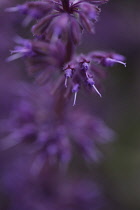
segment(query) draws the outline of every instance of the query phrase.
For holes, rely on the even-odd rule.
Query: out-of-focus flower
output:
[[[102,153],[101,153],[99,148],[101,144],[105,144],[113,140],[114,138],[114,132],[109,128],[106,125],[101,119],[89,114],[84,113],[81,111],[75,113],[75,112],[72,114],[70,114],[69,121],[69,125],[68,127],[70,132],[69,133],[70,137],[71,136],[77,147],[80,152],[86,160],[99,161],[102,157]]]
[[[38,82],[39,84],[43,84],[51,78],[53,74],[57,74],[57,71],[59,75],[59,73],[58,69],[62,68],[62,66],[64,62],[66,54],[66,50],[64,44],[60,41],[62,40],[58,40],[55,42],[50,44],[49,42],[45,41],[38,40],[37,38],[34,40],[30,40],[24,39],[20,37],[16,37],[15,40],[18,45],[11,52],[12,55],[8,57],[7,61],[12,61],[16,59],[24,57],[25,59],[26,57],[26,62],[27,70],[30,76],[34,76]],[[61,52],[60,54],[60,50],[61,48]]]
[[[8,148],[17,144],[24,142],[31,142],[37,157],[33,166],[33,171],[41,167],[43,167],[44,161],[50,164],[59,162],[67,165],[70,161],[72,157],[73,149],[73,143],[83,156],[86,160],[90,160],[97,161],[100,157],[101,153],[99,151],[98,146],[103,143],[107,143],[109,141],[113,139],[113,133],[104,123],[104,122],[97,118],[84,113],[81,111],[70,113],[65,114],[63,121],[61,123],[61,119],[58,121],[53,110],[54,102],[54,97],[51,97],[47,92],[46,94],[47,89],[43,88],[36,89],[32,87],[32,90],[25,94],[21,97],[21,101],[18,106],[16,106],[15,110],[8,121],[9,125],[6,136],[1,142],[1,147]]]
[[[108,200],[104,194],[101,186],[95,182],[84,179],[74,179],[68,181],[67,184],[61,184],[58,192],[59,193],[59,197],[57,206],[59,206],[55,209],[62,210],[60,209],[73,210],[88,210],[92,209],[99,210],[103,210],[109,208],[109,204]]]
[[[26,3],[23,5],[19,5],[13,8],[10,8],[6,10],[12,12],[18,11],[29,16],[38,20],[38,22],[32,27],[32,31],[34,35],[40,35],[44,34],[45,35],[47,39],[55,40],[59,38],[62,38],[63,40],[67,40],[66,36],[67,37],[71,38],[71,39],[74,43],[75,44],[79,43],[81,35],[82,29],[84,29],[90,33],[94,33],[94,24],[98,19],[98,15],[99,17],[100,9],[97,7],[100,5],[107,2],[107,0],[105,1],[101,0],[97,1],[82,1],[56,0],[54,1],[51,0],[47,1],[42,1],[30,2]]]
[[[7,61],[11,61],[17,59],[21,57],[31,57],[35,55],[36,54],[34,50],[33,49],[33,43],[31,41],[18,37],[17,38],[15,41],[16,41],[18,45],[16,46],[14,50],[11,50],[12,57],[11,55],[7,60]]]
[[[2,181],[2,186],[5,188],[7,197],[11,198],[10,199],[10,209],[15,210],[13,209],[29,210],[33,209],[38,210],[54,210],[63,210],[61,209],[70,210],[92,210],[90,209],[99,210],[112,209],[109,200],[105,194],[102,186],[96,180],[92,180],[88,178],[82,178],[78,176],[76,177],[65,177],[61,178],[56,174],[52,174],[52,177],[45,174],[36,179],[32,177],[28,178],[28,169],[30,166],[30,162],[28,157],[22,156],[18,153],[17,157],[8,161],[10,162],[5,172],[1,177]]]
[[[7,61],[11,61],[17,59],[21,57],[30,58],[32,58],[40,63],[45,62],[47,67],[47,64],[55,66],[58,68],[63,64],[65,56],[65,48],[63,44],[60,40],[50,44],[49,42],[42,41],[37,39],[33,40],[30,40],[24,39],[20,37],[16,37],[14,41],[18,44],[17,45],[14,50],[11,50],[11,54],[12,54],[7,60]],[[60,52],[60,48],[61,50],[61,55]]]
[[[114,66],[114,64],[118,63],[124,65],[126,68],[126,63],[123,61],[125,61],[125,57],[119,54],[114,53],[112,52],[96,51],[95,52],[91,52],[90,55],[91,58],[95,63],[100,64],[106,67],[110,67]]]

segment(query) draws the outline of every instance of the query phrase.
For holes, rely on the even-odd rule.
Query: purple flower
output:
[[[105,71],[96,65],[100,64],[101,66],[110,67],[117,63],[122,64],[126,67],[126,63],[124,62],[125,58],[124,56],[115,53],[103,52],[98,51],[92,52],[87,55],[81,55],[77,56],[75,55],[72,60],[63,66],[65,62],[65,55],[66,49],[62,42],[59,40],[55,42],[51,43],[36,39],[31,41],[20,38],[18,38],[17,41],[20,46],[15,47],[15,50],[12,51],[13,55],[8,58],[8,62],[19,57],[26,57],[27,61],[26,60],[27,68],[29,74],[36,77],[36,81],[40,84],[46,83],[54,75],[58,72],[59,76],[58,77],[57,88],[60,88],[60,86],[65,85],[66,89],[66,96],[73,92],[74,96],[74,100],[73,105],[75,105],[78,91],[83,87],[89,90],[95,91],[100,97],[102,96],[99,90],[103,81],[105,77]],[[60,75],[64,72],[64,77]],[[61,54],[58,52],[61,48]]]
[[[126,68],[126,63],[123,61],[125,61],[125,57],[121,55],[111,52],[96,51],[98,52],[93,52],[90,54],[91,60],[92,58],[94,62],[102,65],[107,67],[111,67],[115,65],[114,64],[118,63],[124,65]]]
[[[35,52],[33,50],[33,46],[31,42],[31,41],[24,39],[20,37],[17,37],[15,40],[18,45],[16,46],[14,50],[11,50],[11,54],[12,54],[7,60],[8,62],[23,57],[31,57],[35,55]]]
[[[84,160],[93,161],[98,161],[102,158],[102,154],[99,148],[100,148],[100,144],[105,144],[113,140],[115,135],[114,136],[114,132],[109,128],[108,128],[102,120],[96,117],[89,114],[87,114],[81,111],[77,111],[72,114],[70,114],[69,119],[69,131],[75,144],[77,149],[78,149],[80,154],[86,159]]]
[[[29,2],[22,5],[18,5],[15,7],[10,8],[6,9],[6,11],[11,12],[16,12],[18,11],[26,15],[28,15],[32,17],[33,18],[37,19],[41,18],[48,13],[53,9],[53,1],[51,2],[50,0],[49,2],[43,1],[38,1],[34,2]]]
[[[47,82],[49,80],[50,82],[50,78],[58,72],[59,74],[59,68],[62,68],[63,63],[64,63],[66,51],[64,44],[63,44],[60,39],[53,43],[48,43],[50,42],[39,40],[41,39],[30,40],[24,39],[20,37],[15,38],[15,40],[18,45],[16,46],[14,50],[11,51],[12,55],[6,61],[10,61],[23,57],[26,59],[26,65],[29,75],[35,77],[36,80],[38,84],[43,84]],[[60,52],[60,48],[61,50],[61,55]]]
[[[65,86],[68,90],[70,94],[70,92],[74,93],[74,101],[73,105],[77,104],[76,103],[76,99],[78,91],[83,87],[87,89],[95,91],[101,98],[101,93],[99,92],[98,87],[100,87],[104,78],[105,78],[105,74],[104,70],[97,66],[96,64],[99,64],[103,66],[112,66],[116,63],[118,63],[122,64],[126,66],[126,63],[124,63],[125,58],[121,55],[113,53],[99,52],[91,52],[93,53],[89,53],[86,57],[85,55],[75,56],[70,62],[66,64],[64,68],[65,82]]]
[[[100,11],[99,6],[107,1],[103,0],[91,1],[75,1],[63,0],[53,1],[45,1],[30,2],[11,10],[18,10],[32,16],[34,10],[39,13],[42,11],[42,16],[38,16],[38,22],[32,27],[32,31],[35,36],[35,39],[30,41],[22,39],[18,40],[18,46],[12,51],[13,55],[8,58],[9,61],[20,57],[26,57],[27,68],[30,75],[34,76],[39,84],[50,83],[52,78],[56,77],[56,84],[52,91],[54,94],[58,89],[63,89],[64,85],[66,88],[64,95],[67,99],[73,92],[74,96],[74,100],[73,105],[75,105],[78,92],[83,87],[91,91],[95,92],[101,97],[101,90],[102,82],[105,77],[105,74],[101,68],[97,66],[97,64],[108,67],[112,66],[117,63],[126,65],[124,56],[114,53],[95,51],[97,52],[92,52],[87,55],[80,55],[78,56],[74,54],[74,46],[80,41],[81,31],[84,29],[91,33],[94,32],[94,24],[98,19]]]

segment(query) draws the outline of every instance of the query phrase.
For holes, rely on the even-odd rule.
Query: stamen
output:
[[[94,84],[92,86],[100,97],[102,97],[101,93],[100,93]]]
[[[23,57],[23,54],[19,53],[17,53],[15,54],[10,56],[5,60],[8,62],[10,62],[19,58]]]
[[[5,11],[8,12],[14,12],[18,11],[18,7],[9,7],[11,8],[6,8]]]
[[[119,63],[125,66],[126,68],[126,63],[115,59],[110,58],[106,58],[107,61],[111,61],[117,63]]]
[[[65,77],[65,87],[67,88],[68,77]]]
[[[69,68],[65,70],[65,87],[67,88],[68,77],[69,78],[73,77],[72,76],[72,70],[73,69]]]
[[[75,106],[76,105],[77,95],[78,92],[75,92],[74,97],[73,106]]]
[[[78,83],[74,85],[72,89],[73,94],[74,92],[74,97],[73,106],[77,105],[76,104],[77,94],[78,92],[80,87]]]

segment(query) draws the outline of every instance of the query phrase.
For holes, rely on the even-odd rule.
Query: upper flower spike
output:
[[[32,28],[32,33],[35,35],[45,35],[46,39],[56,40],[56,39],[60,38],[66,41],[67,41],[70,35],[74,44],[78,44],[80,40],[82,30],[84,29],[88,32],[90,33],[94,33],[94,24],[98,19],[99,13],[100,15],[100,9],[97,7],[100,5],[107,2],[108,1],[102,0],[92,1],[88,1],[60,0],[49,0],[45,1],[41,1],[29,2],[22,5],[19,5],[15,7],[7,9],[7,11],[13,12],[18,11],[30,17],[38,20],[38,21]]]
[[[73,106],[76,104],[77,94],[82,87],[97,93],[100,97],[102,96],[100,92],[102,83],[101,81],[105,78],[105,73],[96,64],[107,67],[111,67],[117,63],[126,65],[124,56],[111,52],[96,51],[92,52],[87,55],[74,56],[72,51],[74,49],[73,44],[79,44],[81,33],[84,29],[90,33],[94,33],[94,24],[98,19],[100,12],[99,6],[107,2],[109,0],[86,0],[88,1],[80,0],[42,0],[26,3],[13,8],[8,9],[8,11],[19,11],[22,13],[37,19],[37,23],[32,28],[32,32],[34,36],[33,40],[18,39],[17,44],[18,44],[12,52],[12,55],[7,59],[10,61],[22,57],[26,57],[28,70],[31,75],[37,76],[37,80],[40,84],[44,84],[51,76],[55,74],[54,78],[59,77],[58,81],[53,89],[52,94],[64,83],[66,90],[65,97],[74,94],[74,99]],[[71,55],[67,56],[69,50]],[[70,45],[72,50],[69,49]]]

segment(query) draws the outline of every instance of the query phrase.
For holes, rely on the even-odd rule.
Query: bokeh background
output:
[[[98,115],[102,117],[107,124],[116,132],[116,140],[111,144],[110,149],[106,153],[105,160],[97,166],[100,179],[106,190],[106,192],[114,205],[111,210],[117,209],[128,210],[140,210],[140,113],[139,109],[140,105],[140,48],[140,2],[136,0],[110,0],[110,2],[102,7],[102,11],[99,22],[96,25],[96,34],[93,36],[85,34],[83,38],[83,43],[78,47],[78,52],[88,52],[94,50],[112,50],[126,56],[127,62],[127,69],[120,65],[118,65],[111,69],[108,69],[109,73],[109,77],[105,84],[105,89],[102,100],[84,95],[86,102],[88,99],[88,108]],[[22,35],[26,38],[29,37],[28,29],[22,28],[21,24],[23,17],[19,15],[6,13],[4,12],[5,8],[20,4],[25,1],[13,0],[9,1],[4,0],[0,0],[0,11],[1,15],[0,22],[0,39],[1,43],[0,48],[0,74],[0,117],[2,121],[0,126],[2,130],[4,126],[3,120],[8,117],[14,100],[13,92],[15,81],[28,81],[23,61],[17,61],[10,63],[6,63],[5,60],[9,55],[9,50],[13,48],[14,44],[13,39],[16,34]],[[21,165],[20,161],[26,162],[26,158],[21,161],[21,155],[25,156],[23,148],[0,152],[0,209],[5,210],[9,209],[9,195],[6,191],[12,188],[12,182],[10,184],[11,188],[6,188],[3,183],[7,179],[9,172],[17,170],[16,177],[12,178],[11,182],[18,177],[18,173],[25,169],[16,168],[13,163],[15,159],[19,161],[17,165]],[[82,166],[79,166],[79,174],[81,170]],[[95,175],[94,170],[91,170],[94,177]],[[24,177],[20,177],[19,179],[21,182]],[[85,172],[87,169],[85,166]]]

